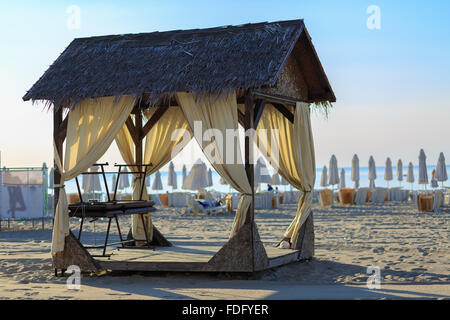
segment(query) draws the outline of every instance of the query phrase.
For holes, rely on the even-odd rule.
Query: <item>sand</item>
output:
[[[33,229],[31,223],[15,222],[11,226],[18,231],[0,231],[0,299],[356,299],[412,298],[433,299],[450,298],[450,248],[449,233],[450,207],[444,208],[442,213],[418,213],[410,203],[389,202],[382,205],[343,206],[337,205],[326,208],[314,207],[314,217],[316,240],[315,258],[308,262],[298,262],[249,277],[228,274],[210,275],[188,274],[104,274],[99,276],[82,274],[80,290],[69,290],[66,284],[67,278],[55,278],[49,253],[51,237],[50,223],[46,224],[46,230]],[[178,217],[173,209],[159,207],[154,216],[154,222],[163,234],[176,245],[195,241],[217,243],[226,243],[234,216],[224,215],[212,217]],[[294,216],[296,204],[284,204],[279,209],[257,210],[255,217],[262,241],[268,246],[276,243]],[[368,277],[367,268],[370,264],[381,268],[381,289],[369,290],[366,285]],[[83,232],[85,241],[94,242],[94,223],[87,223]],[[101,231],[106,230],[106,221],[97,221],[95,241],[99,244],[103,238]],[[128,219],[124,218],[121,223],[123,229],[128,230]],[[76,229],[79,221],[73,219],[70,227]]]

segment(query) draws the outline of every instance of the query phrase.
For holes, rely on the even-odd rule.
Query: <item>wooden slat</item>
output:
[[[152,128],[164,114],[169,108],[169,107],[167,104],[166,106],[162,106],[158,107],[156,111],[154,112],[152,116],[147,122],[143,128],[141,133],[140,135],[140,139],[143,139],[148,133]]]
[[[271,104],[284,116],[292,123],[294,123],[294,116],[290,110],[289,110],[282,104],[276,103]]]

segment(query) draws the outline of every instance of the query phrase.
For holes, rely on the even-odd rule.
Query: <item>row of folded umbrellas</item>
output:
[[[212,170],[207,168],[206,164],[198,158],[188,174],[186,165],[183,165],[182,174],[182,184],[181,189],[197,191],[209,187],[213,186],[212,175]],[[320,185],[321,187],[332,186],[336,185],[340,188],[345,188],[345,170],[341,168],[340,175],[338,169],[338,163],[335,155],[332,155],[329,164],[329,171],[325,165],[322,170]],[[287,181],[277,173],[271,175],[265,163],[264,159],[260,156],[255,165],[254,175],[255,185],[266,183],[273,185],[288,185]],[[436,167],[433,171],[431,178],[431,187],[438,187],[437,182],[443,182],[448,180],[445,158],[441,151]],[[82,186],[83,192],[87,193],[91,192],[102,191],[99,175],[83,175]],[[419,153],[418,180],[419,184],[429,184],[425,153],[422,148]],[[360,174],[359,157],[355,154],[352,159],[351,174],[351,179],[354,183],[355,188],[359,188]],[[374,157],[370,156],[368,163],[368,171],[369,187],[374,189],[377,176]],[[146,177],[145,184],[153,190],[163,190],[163,185],[160,172],[157,170],[153,176],[153,182],[150,184],[150,176]],[[174,189],[178,189],[177,175],[172,162],[170,161],[167,178],[167,185]],[[120,176],[118,186],[118,190],[123,190],[130,187],[129,175],[126,167]],[[388,157],[386,160],[384,174],[384,180],[389,182],[393,180],[392,160]],[[411,183],[415,182],[413,162],[409,162],[406,177],[406,182]],[[397,161],[396,176],[397,181],[403,181],[404,176],[402,159]],[[50,174],[50,187],[53,187],[53,171]],[[116,176],[112,177],[112,186],[114,187],[116,183]],[[88,170],[95,173],[99,167],[93,167]],[[221,177],[219,183],[225,185],[228,183]]]
[[[182,184],[181,188],[185,190],[192,190],[196,191],[213,186],[212,175],[212,170],[207,168],[206,164],[199,159],[194,163],[188,175],[186,165],[183,165],[182,174]],[[255,184],[268,183],[274,185],[288,185],[288,182],[277,174],[270,175],[266,165],[263,159],[259,158],[255,166]],[[81,187],[84,193],[97,192],[101,192],[102,188],[99,175],[93,174],[88,175],[83,175]],[[150,181],[150,175],[145,178],[145,184],[153,190],[163,190],[163,185],[161,175],[158,169],[153,176],[153,182]],[[174,189],[178,189],[177,175],[172,162],[170,161],[167,178],[167,185]],[[120,176],[118,186],[118,190],[124,190],[131,186],[129,178],[128,170],[125,166]],[[53,189],[53,167],[50,173],[50,181],[49,186]],[[116,176],[112,176],[112,188],[114,188],[117,180]],[[88,170],[91,172],[98,172],[98,167],[93,166]],[[219,183],[226,186],[227,182],[221,177]]]
[[[332,186],[336,185],[340,188],[345,188],[345,170],[341,169],[340,175],[338,172],[338,166],[336,157],[332,154],[329,164],[329,173],[326,166],[323,167],[320,182],[320,186],[325,187],[330,185]],[[444,154],[441,152],[439,156],[437,164],[435,168],[432,172],[431,180],[431,186],[435,188],[438,187],[438,182],[443,182],[448,180],[448,178]],[[425,153],[422,148],[419,153],[418,178],[418,184],[423,184],[427,185],[429,183]],[[355,154],[352,159],[351,174],[351,179],[354,183],[355,188],[359,187],[360,176],[359,157]],[[375,181],[377,177],[374,156],[370,156],[368,163],[368,170],[369,188],[375,188]],[[384,180],[388,182],[393,180],[392,160],[388,157],[385,163]],[[413,162],[409,162],[406,177],[406,182],[411,183],[415,182]],[[402,182],[404,177],[403,170],[403,163],[400,158],[397,163],[396,172],[396,180]]]

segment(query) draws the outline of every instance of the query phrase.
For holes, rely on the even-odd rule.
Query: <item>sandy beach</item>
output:
[[[382,205],[370,204],[358,206],[336,206],[325,208],[314,206],[314,217],[316,244],[315,257],[310,261],[298,262],[251,276],[231,274],[194,274],[166,273],[162,274],[124,273],[82,274],[80,290],[68,290],[66,283],[67,278],[55,278],[50,255],[51,232],[49,221],[43,231],[37,225],[33,231],[31,223],[16,222],[10,226],[16,231],[1,231],[0,236],[0,299],[355,299],[411,298],[434,299],[450,298],[450,261],[449,236],[450,208],[444,207],[442,213],[418,213],[411,203],[388,202]],[[173,208],[158,207],[158,211],[153,215],[155,225],[174,245],[192,243],[205,244],[224,244],[227,240],[233,219],[233,214],[206,217],[198,216],[178,217]],[[296,204],[282,204],[279,209],[257,210],[255,216],[261,238],[265,245],[274,245],[295,215]],[[368,278],[367,269],[369,265],[381,267],[381,289],[369,290],[366,284]],[[95,226],[95,243],[101,243],[107,221],[96,221]],[[84,241],[94,243],[94,223],[86,223],[84,231]],[[126,218],[120,221],[124,230],[128,230],[129,223]],[[79,221],[72,219],[71,228],[76,232]]]

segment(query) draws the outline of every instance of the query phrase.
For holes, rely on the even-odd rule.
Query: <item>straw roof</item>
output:
[[[200,93],[211,92],[219,93],[227,90],[271,87],[274,86],[288,58],[298,43],[302,46],[296,55],[296,60],[304,73],[304,78],[314,95],[310,100],[334,102],[335,98],[302,20],[292,20],[200,29],[104,36],[74,39],[58,58],[24,96],[24,100],[44,100],[57,106],[61,103],[71,106],[84,99],[108,96],[119,96],[127,94],[139,97],[145,96],[148,103],[156,103],[163,95],[172,94],[178,91],[188,91]]]

